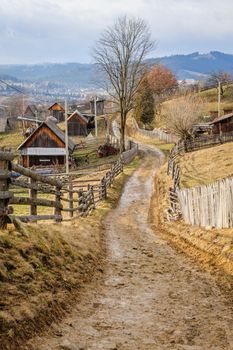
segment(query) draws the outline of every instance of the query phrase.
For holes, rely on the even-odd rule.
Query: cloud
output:
[[[51,61],[55,62],[74,61],[87,62],[91,60],[90,53],[91,48],[103,29],[112,24],[115,18],[120,15],[125,14],[142,17],[147,21],[151,28],[152,36],[158,43],[155,55],[186,53],[199,50],[205,52],[212,50],[220,50],[233,53],[232,39],[233,35],[232,17],[233,11],[233,4],[232,0],[144,0],[30,0],[1,0],[0,7],[0,42],[1,54],[0,63],[29,63]]]

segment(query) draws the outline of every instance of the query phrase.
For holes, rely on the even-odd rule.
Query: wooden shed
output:
[[[88,134],[87,126],[88,124],[88,119],[85,117],[84,117],[82,113],[77,110],[76,110],[69,116],[67,120],[68,126],[68,135],[71,136],[87,136]]]
[[[96,115],[99,116],[104,114],[104,104],[105,100],[103,99],[97,99],[96,102]],[[91,114],[95,114],[95,101],[94,99],[90,101],[90,104]]]
[[[18,148],[21,156],[21,162],[24,167],[39,166],[50,165],[48,166],[57,165],[64,165],[66,152],[65,151],[65,135],[61,129],[55,124],[51,122],[47,121],[41,124]],[[69,138],[68,143],[69,153],[71,154],[75,148],[75,144]]]
[[[4,133],[8,131],[10,131],[11,128],[10,127],[9,121],[7,117],[3,116],[0,116],[0,133]]]
[[[50,111],[50,115],[51,115],[56,118],[58,123],[59,123],[63,121],[64,121],[65,111],[64,107],[62,105],[58,103],[55,103],[47,109]]]
[[[223,133],[233,132],[233,113],[229,113],[231,114],[224,115],[217,118],[211,123],[213,126],[213,134],[219,134],[221,135]]]

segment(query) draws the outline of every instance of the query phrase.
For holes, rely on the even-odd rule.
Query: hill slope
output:
[[[93,81],[96,85],[95,72],[95,64],[65,63],[49,63],[47,64],[25,65],[0,65],[0,76],[10,76],[17,79],[37,82],[48,81],[54,83],[74,84],[80,87],[86,87],[93,86]],[[201,54],[197,52],[186,55],[176,55],[157,58],[152,58],[146,61],[150,64],[154,64],[160,62],[172,70],[180,80],[187,79],[200,79],[205,78],[210,72],[223,70],[233,74],[233,55],[215,51],[211,52],[206,54]]]

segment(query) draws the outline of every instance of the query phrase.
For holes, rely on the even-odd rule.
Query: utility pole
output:
[[[221,113],[221,83],[219,79],[218,84],[218,117],[220,117]]]
[[[94,107],[95,121],[95,137],[99,136],[98,135],[98,131],[97,127],[98,129],[97,120],[97,96],[95,96],[94,99]]]
[[[68,124],[67,120],[68,116],[67,109],[67,100],[65,100],[65,145],[66,161],[66,174],[69,174],[69,155],[68,138]]]

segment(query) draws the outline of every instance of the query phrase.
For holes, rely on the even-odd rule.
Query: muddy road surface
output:
[[[66,349],[71,350],[137,350],[160,350],[164,349],[175,350],[182,350],[233,349],[233,325],[232,314],[225,298],[216,284],[214,278],[207,272],[201,270],[182,254],[174,249],[160,236],[159,232],[152,232],[148,223],[148,213],[153,186],[153,179],[155,170],[157,165],[155,157],[148,156],[126,185],[120,201],[116,209],[109,213],[105,220],[107,252],[106,264],[101,278],[97,279],[83,289],[72,314],[61,323],[55,326],[53,335],[37,339],[35,343],[35,349],[44,350]]]

